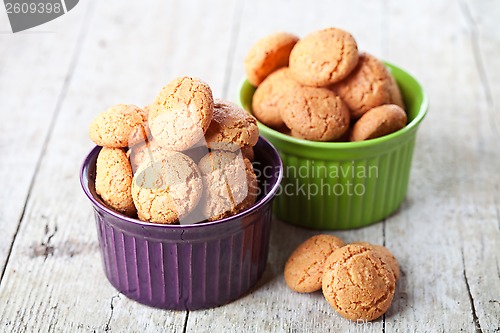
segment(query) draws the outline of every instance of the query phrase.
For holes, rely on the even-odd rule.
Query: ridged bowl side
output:
[[[86,158],[81,168],[80,179],[83,190],[93,205],[98,237],[105,274],[114,287],[129,298],[150,306],[167,309],[192,310],[219,306],[241,297],[253,287],[263,273],[267,261],[273,200],[283,175],[282,165],[278,152],[266,139],[261,137],[254,148],[255,156],[254,167],[257,175],[261,192],[256,203],[250,208],[233,216],[216,221],[185,225],[164,225],[145,222],[119,214],[106,206],[95,192],[96,159],[101,147],[95,147]]]
[[[275,202],[275,214],[284,221],[305,227],[319,229],[345,229],[362,227],[382,220],[394,212],[402,203],[407,192],[417,129],[427,113],[429,105],[428,98],[421,84],[410,74],[396,66],[386,63],[387,68],[392,72],[402,93],[408,118],[408,124],[402,129],[385,136],[360,142],[316,142],[295,138],[273,129],[259,122],[260,132],[279,150],[284,166],[284,178],[278,195]],[[240,91],[240,103],[251,114],[252,99],[256,88],[244,79]],[[337,174],[324,173],[324,170],[338,170]],[[346,193],[350,187],[352,191],[356,185],[359,192]],[[365,171],[365,175],[359,175],[358,170]],[[375,174],[368,174],[370,170],[375,170]],[[354,174],[348,171],[355,169]]]
[[[113,286],[124,295],[141,303],[164,309],[191,310],[218,306],[233,301],[247,292],[258,280],[264,271],[267,259],[271,217],[271,203],[261,213],[251,215],[252,221],[237,233],[230,233],[223,237],[200,241],[171,242],[135,236],[116,228],[110,221],[112,217],[103,212],[96,211],[95,215],[101,252],[106,276]]]
[[[275,199],[274,213],[279,218],[293,224],[314,229],[346,229],[362,227],[381,220],[396,211],[405,198],[408,186],[415,139],[415,132],[408,140],[387,152],[365,159],[337,161],[316,159],[312,162],[310,158],[304,158],[293,153],[281,152],[285,173],[280,192]],[[302,170],[302,176],[298,177],[293,174],[291,170]],[[324,176],[327,171],[335,174],[335,177]]]

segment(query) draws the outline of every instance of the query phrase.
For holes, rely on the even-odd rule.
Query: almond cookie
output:
[[[252,146],[245,146],[241,148],[241,150],[242,156],[252,162],[253,162],[255,158],[255,154]]]
[[[320,141],[329,141],[334,140],[340,137],[346,132],[349,127],[350,118],[348,109],[337,95],[331,91],[325,88],[301,87],[292,90],[284,99],[284,107],[281,111],[281,115],[287,127],[291,129],[293,133],[307,140]]]
[[[145,132],[142,126],[146,120],[146,115],[143,110],[134,105],[118,104],[97,115],[90,124],[89,131],[90,138],[98,145],[113,148],[124,148],[145,140]]]
[[[291,89],[302,86],[290,77],[288,66],[277,70],[269,75],[257,88],[252,99],[252,113],[259,121],[268,126],[277,129],[284,127],[285,125],[280,114],[280,111],[283,107],[283,96],[291,93]]]
[[[236,153],[225,151],[215,151],[208,154],[200,160],[198,165],[202,175],[205,190],[203,200],[199,203],[203,216],[210,221],[218,220],[235,214],[243,210],[248,208],[255,203],[258,193],[257,179],[252,167],[251,162],[247,159],[242,157],[241,153]]]
[[[99,153],[96,164],[96,169],[95,188],[97,193],[105,203],[113,209],[127,216],[133,216],[137,212],[133,202],[131,193],[132,175],[132,169],[125,152],[119,148],[111,148],[103,147]]]
[[[154,139],[152,141],[140,143],[130,148],[128,152],[129,158],[133,173],[135,174],[141,165],[150,163],[151,160],[160,159],[162,152],[168,153],[168,150],[158,145]]]
[[[334,28],[329,28],[311,33],[299,41],[293,49],[290,55],[289,66],[293,77],[302,84],[310,86],[321,87],[338,82],[348,76],[358,63],[358,50],[356,42],[352,35],[345,31]]]
[[[397,260],[394,256],[390,251],[389,249],[384,246],[375,244],[371,244],[366,242],[355,242],[350,244],[358,244],[372,249],[377,252],[378,255],[389,265],[392,270],[394,274],[396,282],[399,278],[400,274],[400,270],[399,265]]]
[[[351,141],[360,141],[367,140],[383,136],[394,132],[406,126],[407,117],[405,111],[397,105],[387,104],[372,109],[367,112],[354,124],[351,135]]]
[[[296,138],[301,139],[305,139],[301,134],[294,130],[290,130],[289,134],[287,135],[289,135]]]
[[[283,32],[277,32],[261,39],[254,44],[250,49],[245,59],[244,63],[247,79],[252,85],[257,86],[272,72],[280,68],[288,65],[290,52],[299,39],[296,35]]]
[[[405,109],[405,104],[403,99],[402,94],[396,81],[390,70],[389,71],[389,82],[390,80],[389,87],[390,103],[388,104],[395,104],[399,106],[403,109]]]
[[[193,146],[203,137],[209,126],[213,116],[213,110],[214,106],[212,94],[210,87],[205,83],[197,79],[189,77],[182,77],[174,80],[165,86],[150,106],[148,118],[148,122],[151,133],[153,137],[159,144],[165,148],[178,151],[185,150]]]
[[[367,53],[362,53],[359,57],[358,65],[346,79],[332,86],[332,89],[343,99],[350,111],[352,118],[356,119],[362,116],[364,113],[373,108],[385,104],[396,104],[403,108],[404,107],[399,89],[392,75],[383,63],[373,56]]]
[[[155,223],[166,224],[172,224],[177,222],[192,211],[198,203],[203,190],[201,175],[195,163],[188,157],[182,153],[171,151],[163,151],[161,159],[152,161],[149,163],[141,166],[134,176],[132,184],[132,195],[134,203],[137,209],[139,219]]]
[[[259,132],[256,119],[240,107],[230,102],[221,100],[216,100],[214,106],[213,118],[205,134],[205,138],[207,146],[212,149],[216,149],[234,151],[246,146],[253,146],[258,142]]]
[[[323,294],[331,306],[342,316],[353,321],[361,320],[368,321],[374,320],[384,314],[390,306],[395,292],[395,278],[391,268],[373,249],[359,244],[349,244],[333,252],[326,262],[322,282]]]
[[[323,234],[314,236],[308,239],[296,248],[287,261],[284,270],[284,275],[285,281],[290,288],[295,291],[304,293],[317,291],[321,289],[323,270],[326,259],[337,249],[345,245],[341,239],[330,235]]]

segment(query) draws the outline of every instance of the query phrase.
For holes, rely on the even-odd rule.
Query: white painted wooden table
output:
[[[0,225],[0,332],[148,332],[500,332],[500,27],[500,5],[499,1],[384,0],[360,1],[270,1],[266,0],[226,1],[166,1],[82,0],[75,9],[54,21],[24,33],[10,34],[6,12],[0,7]],[[300,34],[333,25],[352,32],[361,48],[410,71],[420,79],[430,96],[431,110],[419,131],[408,196],[399,212],[382,222],[360,230],[332,232],[348,241],[364,240],[387,245],[399,259],[402,271],[392,306],[385,317],[363,327],[339,317],[319,293],[303,295],[291,292],[284,283],[282,271],[287,256],[302,241],[316,232],[273,221],[268,267],[254,292],[228,305],[206,311],[176,312],[151,309],[129,300],[112,288],[103,274],[91,208],[78,183],[78,171],[83,158],[93,145],[87,137],[87,125],[97,113],[116,103],[146,104],[151,101],[161,86],[179,74],[198,76],[211,83],[215,95],[235,99],[243,74],[242,60],[252,42],[279,29]]]

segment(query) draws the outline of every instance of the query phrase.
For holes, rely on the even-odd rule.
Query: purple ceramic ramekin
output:
[[[186,225],[168,225],[154,224],[127,217],[108,208],[95,192],[95,176],[96,160],[101,147],[95,147],[86,158],[81,169],[80,179],[83,190],[93,204],[98,233],[98,237],[105,273],[108,279],[117,290],[132,299],[144,304],[158,308],[182,310],[190,310],[220,306],[241,297],[258,281],[266,266],[269,242],[272,201],[283,175],[283,167],[279,155],[274,147],[265,139],[261,137],[254,149],[255,153],[254,168],[258,177],[261,193],[256,204],[249,209],[234,216],[217,221]]]

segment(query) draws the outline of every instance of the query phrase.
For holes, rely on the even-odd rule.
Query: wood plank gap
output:
[[[471,45],[473,53],[473,56],[477,72],[480,79],[482,89],[486,100],[488,111],[492,119],[489,123],[494,134],[498,137],[500,135],[493,117],[494,113],[493,107],[494,107],[493,97],[481,53],[481,49],[479,39],[479,34],[476,20],[475,20],[469,7],[465,0],[458,0],[460,10],[465,18],[467,23],[469,32]]]
[[[463,271],[463,275],[465,282],[469,300],[475,328],[475,332],[477,333],[481,333],[483,332],[481,328],[480,322],[475,309],[474,301],[470,288],[467,276],[466,268],[465,263],[463,248],[461,250],[462,259]]]
[[[120,293],[117,293],[117,294],[112,297],[111,296],[110,305],[110,309],[111,311],[104,329],[105,332],[111,331],[110,324],[113,317],[115,306],[114,302],[116,299],[120,299]]]
[[[191,311],[187,310],[186,310],[186,314],[184,322],[184,325],[182,333],[186,333],[187,331],[187,327],[189,315],[189,313]]]
[[[76,67],[89,24],[89,16],[93,5],[92,1],[87,8],[81,30],[78,36],[76,48],[69,66],[68,71],[64,80],[62,89],[58,97],[55,110],[50,121],[48,130],[45,138],[38,158],[35,167],[29,186],[28,191],[18,223],[13,237],[11,242],[2,272],[0,276],[0,286],[1,286],[12,251],[23,220],[25,215],[26,210],[36,178],[38,174],[41,164],[49,143],[52,136],[52,132],[68,90],[69,84],[72,80],[74,71]]]
[[[382,222],[382,231],[383,245],[385,248],[386,244],[386,220],[385,218]],[[384,312],[382,320],[382,333],[385,333],[386,331],[386,315]]]
[[[233,20],[230,39],[227,54],[227,64],[225,69],[223,86],[222,93],[222,98],[227,98],[228,91],[232,73],[234,57],[235,57],[235,52],[238,40],[241,21],[244,5],[244,0],[236,1],[235,8],[234,6]]]

